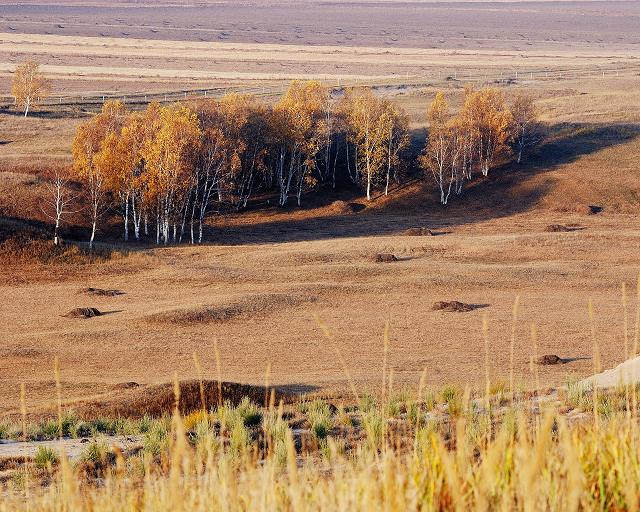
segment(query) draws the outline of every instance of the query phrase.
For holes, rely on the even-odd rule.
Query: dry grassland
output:
[[[491,183],[479,182],[471,188],[465,201],[440,209],[429,185],[410,183],[356,213],[346,213],[334,200],[365,202],[361,198],[328,196],[301,210],[266,209],[214,219],[207,230],[206,246],[146,250],[92,265],[78,263],[21,265],[5,260],[0,272],[2,343],[0,347],[0,413],[17,412],[20,382],[26,382],[29,409],[48,405],[55,396],[52,371],[53,357],[60,357],[65,400],[117,392],[122,382],[157,383],[169,381],[175,370],[181,378],[196,378],[193,354],[200,356],[205,378],[216,378],[214,340],[219,344],[224,380],[255,384],[268,380],[293,390],[344,393],[348,382],[335,350],[337,346],[360,390],[379,382],[384,322],[391,324],[390,366],[396,387],[415,386],[425,367],[429,387],[449,383],[481,387],[484,381],[483,316],[488,317],[491,379],[507,379],[513,300],[520,295],[520,310],[516,333],[516,372],[523,387],[532,384],[530,324],[538,326],[538,351],[574,360],[566,365],[541,368],[540,379],[547,386],[592,372],[592,341],[587,320],[587,299],[595,301],[596,329],[604,366],[619,364],[623,355],[621,282],[633,287],[638,275],[640,184],[638,173],[640,98],[634,53],[636,42],[617,3],[609,12],[599,3],[555,6],[563,27],[577,19],[580,8],[608,12],[612,26],[596,40],[589,31],[589,16],[560,42],[546,25],[522,37],[485,27],[486,35],[499,35],[484,47],[451,25],[443,43],[411,45],[425,35],[408,27],[395,45],[392,34],[379,35],[384,20],[376,13],[369,27],[348,18],[355,45],[345,36],[336,36],[338,10],[322,34],[300,28],[302,41],[280,26],[282,41],[272,34],[259,41],[246,40],[244,28],[224,40],[198,42],[198,28],[188,29],[179,19],[173,30],[154,35],[152,26],[95,38],[112,12],[96,11],[98,29],[56,18],[65,28],[46,35],[52,16],[37,10],[21,14],[8,9],[0,15],[0,94],[9,91],[8,71],[16,62],[35,55],[55,78],[56,90],[76,94],[105,91],[144,92],[210,86],[248,88],[245,78],[270,78],[263,84],[276,88],[291,76],[383,77],[376,93],[391,96],[409,112],[416,139],[424,135],[424,111],[437,87],[444,87],[453,106],[459,105],[465,80],[444,80],[456,68],[472,68],[474,73],[490,75],[500,69],[553,70],[547,78],[532,81],[524,77],[505,89],[507,96],[522,88],[533,93],[552,134],[529,165],[500,169]],[[62,106],[24,120],[8,111],[0,112],[0,212],[4,222],[41,221],[42,173],[70,162],[70,144],[75,129],[93,106]],[[432,303],[453,300],[482,306],[464,314],[432,311]],[[85,320],[63,317],[76,307],[96,307],[106,315]],[[104,297],[80,293],[86,286],[123,290],[124,296]],[[408,228],[433,228],[440,236],[418,237],[403,235]],[[313,316],[318,315],[332,330],[336,344],[328,343]],[[470,9],[457,12],[457,24],[483,13]],[[70,219],[74,233],[83,233],[81,211]],[[378,253],[394,254],[399,262],[375,263]],[[440,72],[442,78],[428,83],[413,78]],[[548,225],[573,226],[569,232],[548,232]],[[589,204],[603,207],[602,214],[586,215]],[[435,24],[445,7],[430,11]],[[237,27],[252,26],[256,20],[244,18]],[[518,23],[542,17],[538,10]],[[595,69],[588,79],[575,75]],[[605,77],[597,76],[601,67],[609,69]],[[296,27],[296,9],[288,26]]]

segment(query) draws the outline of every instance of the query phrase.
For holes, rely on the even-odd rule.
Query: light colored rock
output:
[[[616,367],[582,380],[581,383],[586,386],[596,386],[602,388],[606,388],[615,387],[619,385],[632,384],[640,382],[640,355],[622,363]]]

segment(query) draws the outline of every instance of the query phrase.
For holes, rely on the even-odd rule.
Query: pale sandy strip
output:
[[[293,45],[265,43],[208,42],[76,36],[9,33],[0,33],[0,48],[4,51],[18,51],[22,44],[26,48],[39,47],[51,54],[56,46],[71,47],[78,54],[88,51],[108,51],[109,56],[120,52],[124,55],[140,55],[139,51],[145,51],[144,55],[161,56],[187,56],[191,58],[215,58],[216,55],[241,54],[244,59],[269,57],[278,60],[309,60],[315,55],[323,58],[343,59],[347,56],[369,57],[374,56],[397,60],[397,56],[412,57],[464,57],[477,59],[479,56],[497,58],[556,59],[580,58],[589,59],[612,58],[621,59],[638,57],[635,52],[616,52],[612,54],[611,50],[562,50],[549,52],[531,51],[507,51],[472,49],[454,50],[411,48],[360,47],[350,46]]]
[[[387,78],[391,75],[363,75],[313,74],[303,72],[293,73],[264,73],[232,71],[208,71],[181,69],[161,69],[125,67],[83,66],[63,65],[42,65],[41,68],[44,73],[52,75],[72,76],[86,78],[96,77],[131,76],[149,78],[237,79],[252,80],[293,80],[297,79],[326,80],[339,78],[350,79],[375,80]],[[0,63],[0,72],[11,72],[16,68],[14,63]]]

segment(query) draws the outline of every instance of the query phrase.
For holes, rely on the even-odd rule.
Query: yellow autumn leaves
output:
[[[109,206],[116,206],[123,216],[124,238],[128,240],[131,225],[136,239],[150,234],[149,226],[155,226],[156,243],[181,242],[186,236],[194,243],[202,240],[205,219],[217,199],[218,209],[246,207],[253,194],[278,194],[278,204],[283,207],[293,197],[300,206],[303,195],[323,185],[334,187],[361,184],[370,200],[372,187],[383,186],[387,194],[391,180],[397,179],[402,160],[401,154],[408,144],[408,123],[406,115],[388,100],[376,97],[369,89],[350,90],[342,94],[314,81],[292,83],[281,99],[271,107],[248,95],[230,94],[218,100],[210,99],[163,106],[152,102],[143,112],[130,112],[121,102],[111,101],[104,104],[101,112],[79,127],[73,144],[74,176],[85,184],[90,201],[91,233],[90,241],[93,245],[101,217]]]
[[[441,204],[447,204],[452,191],[458,195],[462,193],[464,183],[472,179],[474,174],[479,173],[486,177],[495,165],[502,162],[510,155],[512,145],[516,147],[520,163],[524,149],[533,145],[539,138],[540,127],[537,121],[537,114],[531,97],[521,94],[515,97],[512,107],[507,106],[502,92],[491,87],[477,91],[468,88],[465,94],[464,102],[457,115],[451,115],[449,105],[443,92],[437,93],[427,112],[429,131],[427,143],[420,161],[423,168],[432,174],[438,186]]]

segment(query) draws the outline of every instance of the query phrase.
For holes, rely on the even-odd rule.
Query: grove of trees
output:
[[[316,81],[295,82],[275,105],[264,104],[251,95],[230,94],[218,100],[206,99],[163,106],[153,102],[142,111],[130,111],[119,101],[106,101],[101,111],[79,127],[73,143],[73,179],[82,182],[89,198],[88,210],[91,223],[90,246],[94,243],[99,224],[107,209],[117,207],[121,215],[124,240],[152,235],[158,244],[202,241],[206,216],[221,205],[239,210],[247,207],[250,198],[258,193],[273,196],[280,207],[294,201],[300,207],[306,194],[321,187],[358,186],[369,201],[375,190],[388,195],[392,182],[399,182],[411,164],[408,115],[390,100],[376,96],[370,88],[354,88],[338,93]],[[539,125],[532,98],[521,95],[508,107],[502,93],[495,89],[467,90],[464,102],[458,113],[452,113],[443,93],[437,93],[427,112],[429,128],[426,144],[417,164],[436,181],[441,203],[446,205],[452,192],[459,196],[476,174],[487,176],[493,167],[515,154],[519,162],[524,152],[539,141]]]
[[[428,109],[427,114],[429,129],[426,146],[420,158],[422,168],[433,176],[438,188],[441,204],[447,204],[452,191],[457,195],[462,194],[465,181],[469,182],[477,173],[487,177],[491,169],[497,164],[502,163],[515,152],[517,156],[517,163],[521,162],[525,150],[529,149],[541,140],[542,131],[532,97],[524,94],[517,95],[510,107],[506,103],[503,93],[496,89],[488,88],[477,91],[470,89],[466,90],[464,102],[458,113],[453,115],[443,93],[439,91]]]
[[[281,99],[271,107],[248,95],[230,94],[219,100],[209,99],[165,106],[151,102],[143,112],[130,111],[119,101],[107,101],[99,113],[79,127],[73,143],[73,176],[85,186],[90,200],[91,246],[101,218],[107,208],[115,204],[122,214],[124,239],[129,240],[132,226],[135,240],[155,229],[155,239],[158,244],[178,243],[188,239],[191,243],[202,242],[204,219],[217,201],[242,210],[255,192],[275,192],[280,207],[292,201],[301,206],[305,194],[321,186],[336,187],[349,182],[361,185],[370,200],[376,187],[388,194],[390,182],[399,179],[409,138],[407,115],[387,99],[377,97],[368,89],[353,89],[338,99],[332,90],[317,82],[293,82]]]

